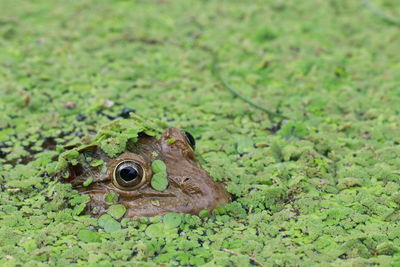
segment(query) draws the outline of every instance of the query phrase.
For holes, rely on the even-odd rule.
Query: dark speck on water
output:
[[[77,115],[75,119],[78,121],[82,121],[86,119],[86,116],[85,116],[81,114],[80,114],[78,115]]]
[[[124,118],[129,118],[130,115],[129,115],[132,111],[134,114],[135,110],[128,108],[123,108],[122,112],[120,114],[121,117]]]

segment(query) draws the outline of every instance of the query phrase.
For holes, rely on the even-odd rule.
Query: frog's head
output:
[[[77,189],[81,192],[89,195],[91,200],[88,205],[90,213],[99,215],[106,212],[108,205],[106,197],[113,194],[118,196],[117,203],[123,204],[127,210],[125,216],[129,217],[138,216],[150,216],[159,215],[169,212],[175,212],[197,214],[204,209],[212,210],[218,206],[227,203],[231,200],[230,196],[221,184],[214,181],[210,176],[200,165],[196,159],[194,151],[195,145],[194,139],[189,133],[181,131],[175,128],[167,128],[159,138],[140,132],[134,142],[127,142],[124,152],[120,153],[115,157],[111,157],[98,145],[90,145],[77,150],[80,154],[78,159],[73,164],[69,163],[66,169],[68,174],[67,180]],[[87,185],[89,179],[92,183]]]

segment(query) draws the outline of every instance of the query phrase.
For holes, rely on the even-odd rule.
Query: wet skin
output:
[[[100,167],[94,167],[77,165],[69,167],[70,176],[69,181],[73,186],[81,192],[89,195],[91,200],[88,206],[88,213],[100,215],[106,213],[108,205],[104,200],[105,196],[112,191],[119,195],[118,202],[126,207],[126,217],[163,215],[168,212],[174,212],[196,214],[206,208],[210,210],[231,201],[231,197],[220,183],[215,182],[209,174],[203,169],[195,158],[194,147],[194,140],[183,132],[175,128],[170,128],[165,131],[160,139],[143,134],[139,135],[137,143],[127,145],[127,151],[116,158],[110,158],[96,146],[89,147],[80,152],[86,157],[103,160],[106,164],[107,170],[102,172]],[[163,161],[166,165],[168,185],[164,191],[158,191],[152,188],[150,183],[153,175],[151,167],[152,162],[157,159]],[[93,183],[86,187],[82,184],[88,177],[93,177]],[[171,143],[171,139],[176,141]]]

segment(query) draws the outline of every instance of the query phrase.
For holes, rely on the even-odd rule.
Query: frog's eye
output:
[[[188,132],[184,131],[185,136],[188,143],[193,150],[195,150],[195,140],[193,136]]]
[[[127,190],[134,189],[139,185],[141,185],[144,181],[144,171],[140,164],[134,161],[126,160],[119,163],[115,168],[113,174],[113,182],[116,187]]]

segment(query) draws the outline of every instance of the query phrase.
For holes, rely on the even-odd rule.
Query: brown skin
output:
[[[88,167],[70,167],[70,181],[79,191],[90,195],[91,200],[88,206],[90,213],[100,215],[106,212],[108,205],[104,202],[104,198],[109,192],[113,191],[119,195],[118,203],[123,205],[127,208],[126,217],[144,216],[146,217],[164,214],[170,212],[197,214],[204,209],[212,210],[219,206],[231,202],[231,197],[221,183],[215,182],[209,174],[203,169],[195,158],[195,154],[186,137],[179,129],[171,128],[165,131],[160,140],[143,134],[138,139],[136,143],[128,145],[127,152],[114,159],[108,157],[98,147],[92,147],[81,152],[85,155],[97,159],[101,159],[106,162],[107,172],[101,173],[100,168]],[[118,188],[113,180],[113,173],[117,165],[126,160],[136,161],[144,171],[143,180],[137,187],[128,189]],[[168,177],[168,187],[163,191],[158,191],[152,188],[150,184],[152,177],[151,163],[157,159],[161,160],[166,164]],[[93,177],[94,181],[90,186],[85,187],[81,184],[89,177]],[[171,144],[166,143],[171,139],[177,140]]]

